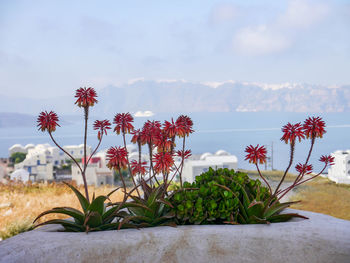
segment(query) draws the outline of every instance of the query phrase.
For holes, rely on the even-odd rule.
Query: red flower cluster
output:
[[[176,152],[176,156],[181,157],[179,158],[187,159],[192,155],[191,150],[186,150],[184,151],[180,150]]]
[[[169,138],[165,131],[163,130],[162,129],[159,133],[154,136],[154,144],[157,148],[158,152],[169,151],[171,150],[173,143]]]
[[[189,136],[190,133],[193,133],[193,128],[192,130],[193,124],[193,123],[190,117],[184,115],[180,115],[182,116],[179,116],[175,123],[177,128],[177,134],[180,138],[181,137]]]
[[[87,88],[83,87],[85,88],[80,88],[76,90],[76,95],[74,96],[78,99],[77,100],[75,103],[76,105],[77,103],[79,107],[85,107],[94,106],[94,104],[98,102],[96,98],[97,96],[97,95],[96,91],[92,88],[91,87]]]
[[[56,113],[52,111],[49,112],[49,113],[46,111],[40,113],[37,119],[38,125],[36,126],[40,128],[38,129],[44,132],[46,130],[50,133],[56,130],[56,126],[60,126],[57,122],[59,121],[58,117]]]
[[[114,130],[118,135],[121,132],[125,134],[130,133],[134,130],[134,126],[131,124],[134,120],[131,114],[129,113],[118,113],[114,118],[113,123],[116,124]]]
[[[288,143],[288,140],[291,144],[292,142],[294,143],[296,139],[299,139],[299,142],[303,139],[305,138],[304,133],[303,127],[301,124],[301,123],[294,124],[288,123],[288,124],[282,127],[282,132],[284,133],[281,139],[283,141],[285,141],[285,143]]]
[[[258,162],[261,164],[265,163],[266,161],[266,157],[267,151],[265,147],[266,146],[263,146],[259,147],[259,143],[256,147],[254,147],[251,145],[246,147],[245,151],[247,154],[245,160],[249,160],[249,163],[257,164]]]
[[[164,132],[166,133],[169,138],[172,138],[176,136],[177,135],[177,131],[178,129],[176,125],[173,120],[172,118],[171,122],[167,121],[164,122],[163,127]]]
[[[144,144],[149,143],[153,143],[155,140],[157,136],[161,131],[161,123],[158,121],[150,121],[148,120],[144,125],[142,129],[141,136],[141,143]]]
[[[101,121],[97,120],[94,122],[93,129],[95,130],[99,130],[98,133],[98,139],[101,140],[103,133],[106,135],[107,135],[107,129],[111,129],[111,123],[107,120],[103,120]]]
[[[127,149],[126,151],[125,147],[111,147],[107,152],[107,158],[108,162],[107,166],[111,169],[118,169],[116,170],[122,169],[126,169],[127,167],[128,162],[127,159]]]
[[[131,142],[135,144],[137,143],[141,143],[141,133],[140,129],[138,129],[131,132],[132,136],[133,134],[131,141]]]
[[[142,162],[140,163],[135,160],[132,160],[131,162],[131,166],[132,174],[135,175],[137,174],[144,175],[148,172],[146,171],[147,165],[146,167],[147,162]]]
[[[319,160],[320,162],[324,162],[326,166],[327,165],[334,165],[334,160],[335,158],[330,155],[326,156],[327,155],[322,155]]]
[[[301,174],[305,175],[310,174],[313,170],[313,169],[312,165],[307,165],[299,163],[295,166],[296,171],[300,173]]]
[[[163,152],[155,154],[153,160],[155,163],[154,169],[156,173],[161,173],[161,172],[165,174],[170,172],[172,165],[173,167],[174,161],[172,155],[168,152]]]
[[[322,138],[323,134],[326,133],[325,128],[325,123],[322,119],[321,117],[310,117],[304,121],[303,128],[305,134],[307,138],[318,138],[316,137]]]

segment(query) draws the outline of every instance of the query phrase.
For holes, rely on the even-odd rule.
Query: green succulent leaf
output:
[[[308,219],[307,217],[294,213],[291,213],[287,214],[282,214],[274,215],[270,217],[269,216],[269,221],[272,223],[281,222],[285,222],[289,220],[294,217],[300,217],[298,218]]]
[[[101,226],[103,222],[101,214],[98,213],[100,212],[94,211],[90,211],[86,217],[85,220],[84,225],[89,226],[91,228],[93,228]]]
[[[40,214],[33,222],[34,223],[40,218],[45,215],[54,213],[63,214],[73,217],[78,223],[83,224],[84,220],[84,214],[78,210],[73,208],[67,207],[57,207],[50,210],[48,210]]]
[[[91,203],[88,208],[88,211],[93,211],[97,212],[101,215],[103,214],[105,209],[105,203],[104,205],[105,200],[109,197],[105,196],[98,196],[98,197],[94,199]]]
[[[84,212],[87,212],[89,205],[89,201],[81,194],[79,190],[78,190],[73,186],[65,182],[62,182],[72,189],[75,194],[77,197]]]
[[[280,203],[276,203],[272,206],[267,209],[265,213],[265,216],[268,218],[274,215],[279,213],[285,209],[286,208],[293,204],[298,203],[298,201],[296,202],[290,202]]]
[[[36,228],[40,226],[52,224],[56,224],[61,225],[64,227],[70,227],[70,228],[82,231],[86,231],[85,230],[84,226],[83,226],[72,221],[67,220],[63,219],[52,219],[36,225],[33,227]]]

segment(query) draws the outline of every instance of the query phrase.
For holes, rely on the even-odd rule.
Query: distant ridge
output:
[[[36,123],[35,117],[31,115],[26,114],[14,113],[4,112],[0,112],[0,128],[20,127],[26,127],[35,125]]]
[[[94,109],[94,114],[100,116],[111,116],[118,112],[124,112],[151,111],[155,113],[168,112],[248,112],[271,111],[294,112],[350,112],[350,85],[336,86],[327,86],[307,84],[284,83],[278,84],[252,83],[230,81],[220,82],[191,82],[183,80],[150,80],[138,79],[119,86],[111,85],[98,90],[99,102]],[[81,112],[74,105],[74,95],[70,97],[54,98],[45,100],[22,98],[14,98],[3,96],[0,111],[28,113],[36,115],[44,109],[56,111],[60,114],[77,114]]]

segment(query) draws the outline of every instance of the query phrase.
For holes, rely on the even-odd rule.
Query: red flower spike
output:
[[[80,107],[85,107],[94,106],[94,104],[98,102],[96,98],[97,98],[97,94],[95,90],[94,89],[90,87],[89,88],[83,87],[85,88],[80,88],[76,90],[76,94],[75,96],[77,99],[78,100],[74,103],[76,104]]]
[[[326,166],[327,165],[331,165],[330,166],[335,164],[334,161],[335,158],[330,155],[322,155],[319,160],[320,162],[324,162]]]
[[[125,134],[130,133],[134,130],[134,126],[131,124],[134,120],[131,114],[129,113],[118,113],[114,118],[113,123],[116,124],[114,130],[118,135],[121,132]]]
[[[108,162],[107,166],[111,169],[115,169],[117,170],[122,169],[126,169],[127,167],[128,162],[127,159],[127,149],[126,151],[125,147],[110,147],[112,148],[108,149],[106,157],[107,157]]]
[[[146,168],[149,168],[146,166],[147,162],[142,162],[140,163],[135,160],[132,160],[131,162],[131,166],[132,174],[135,175],[137,174],[144,175],[147,173]]]
[[[305,120],[303,126],[304,134],[305,134],[307,138],[322,138],[324,133],[326,133],[325,128],[325,123],[322,119],[321,117],[309,117],[309,118]]]
[[[153,161],[155,162],[154,169],[156,173],[161,173],[161,172],[165,173],[169,173],[174,163],[173,157],[172,157],[171,153],[167,152],[162,152],[154,155]]]
[[[57,122],[59,121],[58,117],[56,113],[52,111],[49,112],[49,113],[46,111],[40,113],[37,119],[38,125],[36,126],[40,128],[38,129],[44,132],[46,130],[49,132],[53,132],[56,130],[56,126],[60,126]]]
[[[167,121],[165,121],[163,125],[163,129],[166,133],[169,138],[175,137],[177,134],[177,127],[172,118],[171,122]]]
[[[180,138],[181,137],[189,136],[190,133],[193,133],[192,127],[193,125],[193,123],[190,117],[184,115],[180,115],[182,116],[179,116],[175,123],[177,127],[177,134]]]
[[[158,133],[154,136],[154,145],[157,147],[158,151],[158,152],[169,151],[170,151],[173,144],[173,143],[169,138],[164,130],[160,130],[162,131]]]
[[[310,174],[313,170],[313,166],[311,165],[307,165],[299,163],[295,166],[295,168],[300,174],[304,174],[305,175]]]
[[[186,150],[184,151],[180,150],[176,152],[176,156],[177,156],[184,159],[184,160],[190,158],[188,157],[192,156],[191,150]]]
[[[150,121],[148,120],[144,125],[142,129],[141,136],[141,143],[143,144],[150,143],[154,141],[156,136],[161,132],[161,128],[160,130],[161,125],[159,121]]]
[[[107,135],[107,129],[111,129],[111,123],[107,120],[103,120],[101,121],[97,120],[94,122],[93,129],[95,130],[99,130],[98,133],[98,139],[101,140],[101,136],[104,132],[105,135]]]
[[[300,141],[305,138],[303,128],[304,127],[300,124],[302,123],[292,124],[288,123],[288,124],[282,127],[282,132],[284,133],[281,139],[283,141],[286,143],[291,142],[289,143],[295,142],[295,139],[298,139],[300,143]]]
[[[265,147],[266,146],[263,146],[259,147],[259,143],[256,147],[254,147],[251,145],[246,147],[245,151],[247,154],[245,160],[249,160],[249,163],[257,164],[258,162],[261,164],[266,163],[266,157],[267,151]]]
[[[131,142],[135,144],[137,143],[141,143],[141,133],[140,129],[138,129],[131,132],[132,136],[133,134],[131,141]]]

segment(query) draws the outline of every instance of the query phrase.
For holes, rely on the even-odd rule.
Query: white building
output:
[[[11,181],[12,180],[26,182],[30,180],[30,175],[28,171],[24,169],[17,169],[17,170],[13,172],[10,176]]]
[[[113,185],[114,182],[113,171],[107,167],[106,154],[106,150],[98,152],[94,157],[92,157],[86,169],[85,174],[88,185],[95,185],[97,186],[109,184],[109,185]],[[77,185],[81,185],[84,183],[80,169],[73,162],[72,167],[72,180],[76,181]],[[80,162],[80,165],[83,169],[83,166]]]
[[[219,150],[214,154],[209,153],[205,153],[200,156],[199,160],[185,160],[182,176],[183,180],[191,183],[196,179],[194,178],[204,172],[208,171],[210,166],[214,169],[225,168],[232,169],[236,170],[238,166],[238,162],[237,157],[223,150]]]
[[[84,144],[79,144],[81,145],[73,145],[63,146],[62,148],[70,154],[76,159],[82,159],[84,156]],[[90,156],[91,154],[91,147],[89,146],[87,146],[86,153],[87,156]],[[59,154],[65,159],[70,159],[67,155],[62,152]]]
[[[8,149],[10,157],[13,153],[19,152],[22,153],[28,153],[28,150],[33,148],[36,146],[33,144],[28,144],[25,146],[20,145],[22,144],[15,144]]]
[[[334,160],[335,164],[331,166],[328,170],[328,178],[333,181],[337,183],[348,184],[350,184],[350,150],[343,151],[339,150],[331,154],[335,159]]]
[[[39,144],[35,146],[30,144],[24,147],[22,147],[27,154],[25,159],[22,163],[15,164],[15,170],[19,169],[23,169],[29,172],[30,176],[33,181],[44,181],[53,180],[53,166],[59,166],[71,158],[57,147],[53,147],[49,144]],[[62,147],[76,159],[81,159],[84,154],[83,149],[83,145],[71,145]],[[13,145],[9,150],[9,152],[16,151],[21,149],[20,145]],[[91,153],[91,147],[87,145],[87,154],[90,155]]]

